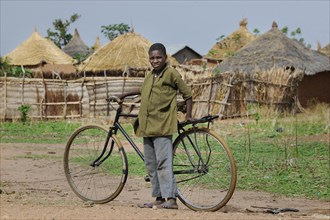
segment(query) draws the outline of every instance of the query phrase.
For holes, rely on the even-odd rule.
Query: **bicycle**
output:
[[[210,124],[219,116],[207,116],[202,118],[179,123],[177,136],[173,143],[173,171],[176,179],[178,191],[178,198],[184,205],[193,210],[198,211],[216,211],[225,206],[232,196],[236,186],[237,176],[235,162],[231,150],[225,141],[209,128]],[[64,169],[67,180],[71,188],[76,195],[83,200],[88,201],[92,201],[99,204],[106,203],[116,198],[122,190],[127,180],[128,172],[128,159],[123,146],[117,135],[119,130],[144,162],[144,156],[137,146],[119,122],[119,118],[124,117],[137,117],[137,114],[127,113],[123,113],[122,109],[124,101],[113,96],[106,100],[110,103],[113,102],[118,104],[114,121],[112,125],[109,129],[99,125],[85,125],[75,130],[70,137],[66,145],[64,156]],[[145,178],[147,182],[149,178]]]

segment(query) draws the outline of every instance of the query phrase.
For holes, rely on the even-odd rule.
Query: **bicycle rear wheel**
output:
[[[67,143],[64,155],[64,167],[65,175],[71,188],[77,196],[86,201],[92,201],[96,203],[105,203],[110,201],[117,197],[126,183],[128,171],[127,166],[127,158],[124,150],[121,144],[115,135],[110,138],[103,158],[111,152],[109,157],[99,165],[92,165],[95,160],[100,156],[102,151],[104,148],[108,133],[107,129],[98,125],[87,125],[79,128],[72,134]]]
[[[178,196],[181,202],[191,209],[198,211],[215,211],[223,207],[230,199],[236,187],[237,176],[235,162],[229,147],[218,135],[207,128],[191,128],[176,138],[173,145],[174,149],[173,168],[177,184],[178,192]]]

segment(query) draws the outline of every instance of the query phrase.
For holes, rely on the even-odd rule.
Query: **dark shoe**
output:
[[[165,203],[165,199],[163,200],[155,200],[155,201],[150,203],[138,204],[138,207],[143,208],[153,208],[153,206],[157,206],[162,204]]]
[[[163,204],[156,205],[157,208],[162,209],[178,209],[178,206],[175,199],[168,199],[167,201],[162,203]]]

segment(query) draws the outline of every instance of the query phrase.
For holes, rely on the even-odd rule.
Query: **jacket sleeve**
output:
[[[173,69],[174,84],[175,83],[177,87],[177,88],[182,96],[184,100],[186,100],[192,97],[192,93],[190,88],[183,80],[179,72],[175,69]]]

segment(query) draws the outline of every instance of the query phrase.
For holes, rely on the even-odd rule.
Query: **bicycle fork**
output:
[[[103,157],[105,154],[108,147],[108,145],[113,133],[116,133],[115,127],[111,126],[113,127],[110,127],[105,143],[103,147],[103,149],[101,153],[98,158],[93,161],[90,165],[90,166],[95,167],[100,165],[111,155],[114,145],[115,142],[112,138],[109,151],[105,157]]]

